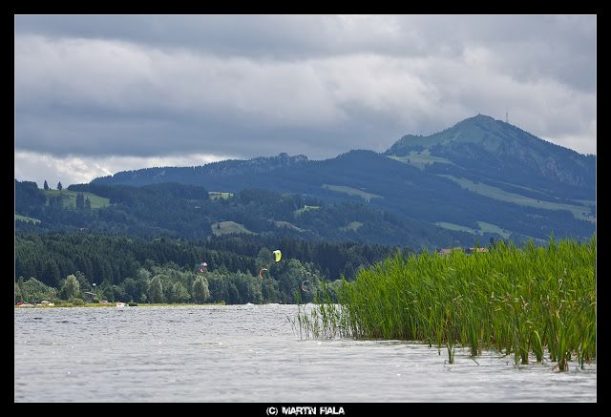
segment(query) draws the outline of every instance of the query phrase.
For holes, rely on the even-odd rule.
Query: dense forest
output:
[[[463,245],[473,245],[477,239],[467,233],[446,230],[403,219],[380,209],[373,208],[362,202],[330,202],[299,194],[285,194],[259,189],[245,189],[236,193],[209,193],[205,187],[172,183],[164,183],[141,186],[86,184],[72,185],[63,191],[38,189],[36,182],[15,181],[17,230],[40,233],[52,231],[77,231],[84,229],[94,232],[121,234],[150,239],[161,235],[187,239],[202,239],[212,236],[233,233],[254,234],[261,237],[288,237],[307,240],[352,241],[388,245],[400,245],[416,248]],[[490,236],[481,236],[481,242],[488,241]]]
[[[17,233],[15,241],[15,301],[37,302],[56,299],[75,300],[91,299],[130,302],[174,302],[251,303],[310,301],[323,280],[333,285],[342,277],[353,280],[359,268],[366,267],[398,251],[407,254],[410,250],[383,246],[344,242],[338,243],[243,235],[214,237],[201,241],[193,241],[164,237],[148,239],[107,234],[94,234],[85,231],[70,233]],[[279,248],[283,254],[282,262],[274,263],[271,251]],[[268,269],[260,275],[261,268]]]

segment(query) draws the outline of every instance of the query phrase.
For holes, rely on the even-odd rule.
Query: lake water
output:
[[[587,365],[585,371],[572,364],[569,371],[560,373],[553,370],[553,362],[515,367],[512,358],[490,352],[472,361],[467,351],[457,353],[455,365],[447,365],[447,353],[425,345],[395,341],[302,340],[292,324],[298,311],[296,305],[266,305],[110,308],[49,308],[15,309],[15,402],[376,402],[596,402],[596,365]]]

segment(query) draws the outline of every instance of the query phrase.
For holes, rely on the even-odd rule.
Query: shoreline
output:
[[[121,309],[159,307],[184,307],[207,306],[212,306],[217,307],[221,306],[238,305],[246,306],[247,305],[254,305],[277,304],[277,303],[254,304],[250,303],[240,304],[210,303],[197,304],[195,303],[139,303],[134,306],[130,306],[126,303],[122,307],[115,305],[118,303],[110,303],[106,304],[92,303],[79,304],[77,305],[68,303],[64,304],[60,303],[51,305],[45,304],[18,305],[14,305],[14,309],[41,309],[64,308],[75,308],[79,307],[96,308],[114,308]]]

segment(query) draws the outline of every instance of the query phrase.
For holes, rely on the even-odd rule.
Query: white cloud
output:
[[[187,156],[150,157],[128,157],[122,156],[100,157],[67,156],[61,157],[27,151],[15,151],[15,178],[19,180],[35,181],[41,187],[46,179],[50,187],[54,188],[60,180],[65,187],[71,184],[86,183],[97,177],[111,175],[120,171],[154,167],[175,166],[197,166],[226,159],[228,156],[201,154],[194,154]]]
[[[20,107],[47,105],[82,105],[124,112],[155,111],[195,114],[202,112],[231,112],[236,116],[256,118],[268,123],[299,125],[312,123],[324,124],[340,116],[329,97],[315,63],[302,62],[255,61],[245,58],[221,58],[207,54],[196,54],[183,50],[166,51],[123,42],[81,39],[50,39],[38,36],[25,36],[16,38],[15,75],[16,104]]]

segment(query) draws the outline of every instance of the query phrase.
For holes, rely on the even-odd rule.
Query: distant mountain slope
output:
[[[138,186],[160,183],[170,183],[174,182],[186,184],[201,185],[205,182],[217,183],[222,188],[232,183],[232,179],[238,177],[245,181],[244,176],[254,175],[258,178],[266,178],[266,175],[276,170],[289,167],[300,166],[308,162],[308,158],[302,155],[290,156],[284,152],[274,157],[261,157],[248,160],[228,160],[211,163],[202,166],[184,167],[159,167],[120,172],[111,176],[94,179],[91,183],[98,184],[118,184]],[[240,188],[228,187],[235,192],[250,186],[245,186]]]
[[[429,136],[405,136],[382,154],[364,150],[356,150],[323,161],[312,161],[303,156],[279,155],[275,157],[224,161],[198,167],[176,168],[167,167],[123,172],[94,180],[92,184],[113,184],[142,185],[169,181],[203,186],[212,191],[238,192],[249,187],[306,195],[326,201],[345,201],[360,202],[388,212],[406,224],[413,224],[416,236],[428,228],[458,231],[480,241],[489,237],[510,238],[518,241],[529,238],[546,239],[551,234],[581,238],[589,237],[595,228],[595,157],[582,155],[538,138],[514,126],[487,116],[479,115],[465,120],[446,130]]]
[[[133,236],[150,238],[163,235],[191,239],[204,239],[214,235],[241,234],[254,235],[266,238],[280,238],[284,237],[313,240],[365,242],[388,245],[400,245],[412,248],[433,247],[438,244],[449,245],[471,244],[470,234],[460,231],[445,230],[425,222],[400,219],[381,210],[359,202],[325,202],[296,195],[281,194],[259,189],[247,189],[226,197],[210,199],[208,191],[202,187],[172,183],[154,184],[138,187],[119,185],[82,184],[69,186],[69,190],[62,191],[61,200],[51,203],[56,196],[49,196],[34,183],[15,181],[16,196],[15,217],[17,230],[36,232],[57,231],[82,231],[127,234]],[[109,202],[106,206],[78,208],[64,202],[72,197],[83,193]]]
[[[418,167],[434,168],[434,172],[452,172],[491,181],[496,181],[500,184],[513,184],[518,187],[538,188],[542,192],[554,193],[556,197],[594,199],[595,173],[595,157],[582,155],[576,152],[540,139],[512,125],[487,116],[479,115],[465,120],[446,130],[426,137],[409,135],[396,142],[385,154],[391,157]]]

